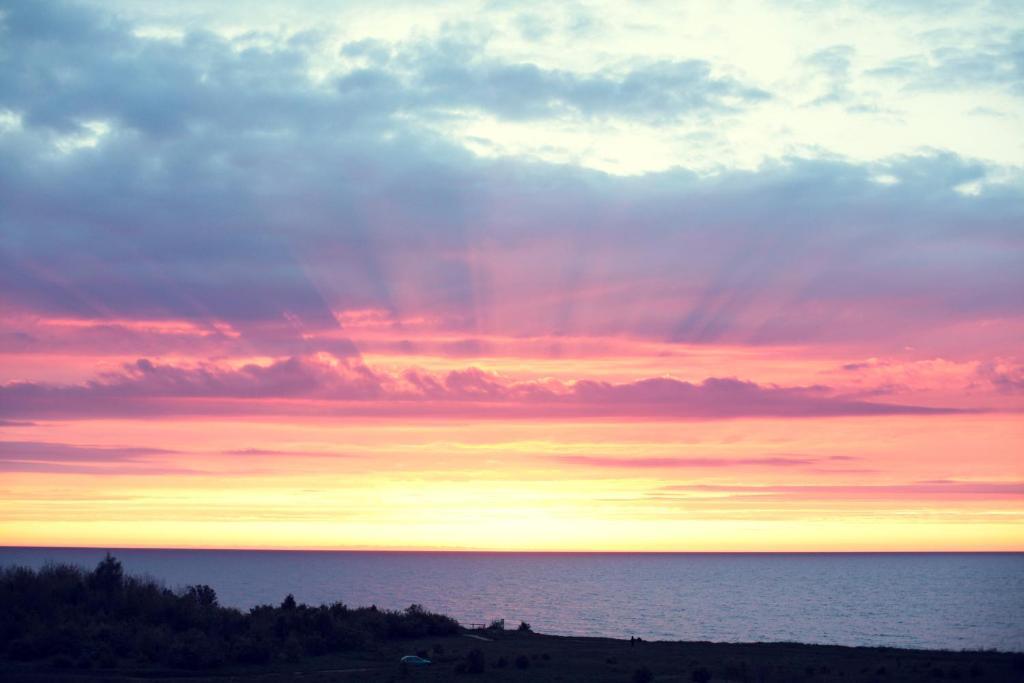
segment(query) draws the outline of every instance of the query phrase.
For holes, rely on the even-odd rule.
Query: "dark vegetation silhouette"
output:
[[[652,683],[654,680],[654,673],[646,666],[642,666],[635,670],[632,679],[633,683]]]
[[[383,641],[450,635],[459,632],[458,622],[449,617],[429,612],[416,604],[402,611],[349,607],[340,602],[315,607],[297,603],[291,594],[278,606],[260,605],[246,612],[220,606],[213,588],[198,584],[176,592],[153,580],[125,575],[119,561],[109,555],[91,572],[72,565],[50,565],[38,570],[17,566],[0,570],[0,656],[17,661],[50,660],[56,668],[113,669],[123,663],[164,666],[175,669],[207,669],[226,664],[265,664],[275,661],[295,662],[303,657],[371,648]]]
[[[478,647],[468,652],[464,659],[456,664],[454,671],[457,674],[483,674],[486,668],[486,661],[484,653]]]

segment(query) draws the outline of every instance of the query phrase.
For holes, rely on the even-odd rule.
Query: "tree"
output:
[[[196,584],[198,585],[189,586],[186,591],[186,595],[203,607],[213,607],[218,605],[218,600],[215,590],[210,586],[203,584]]]
[[[104,592],[109,593],[115,592],[121,588],[123,583],[123,568],[120,562],[117,560],[108,552],[103,560],[99,563],[89,579],[90,584],[94,587]]]

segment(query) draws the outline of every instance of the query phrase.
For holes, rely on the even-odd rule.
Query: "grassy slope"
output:
[[[127,665],[110,672],[58,671],[44,663],[14,665],[8,662],[0,672],[4,681],[72,680],[81,682],[137,680],[141,678],[186,678],[193,681],[257,680],[271,682],[288,680],[317,681],[470,681],[475,680],[533,682],[631,682],[637,668],[648,666],[658,682],[692,680],[692,671],[703,666],[711,672],[713,681],[835,683],[877,682],[884,683],[919,682],[940,683],[955,681],[993,683],[1024,681],[1023,656],[996,652],[957,652],[843,647],[782,643],[740,644],[669,642],[645,642],[631,645],[629,641],[504,632],[485,642],[463,636],[448,636],[387,643],[370,652],[307,658],[297,664],[277,663],[259,668],[227,667],[203,673],[148,669],[132,671]],[[397,659],[418,650],[432,650],[439,644],[444,654],[434,655],[435,665],[403,672]],[[456,668],[475,647],[482,651],[487,665],[483,674],[456,673]],[[530,663],[527,669],[516,668],[515,659],[524,655]],[[495,666],[503,656],[508,662],[504,669]]]

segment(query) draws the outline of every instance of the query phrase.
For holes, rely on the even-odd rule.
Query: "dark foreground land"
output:
[[[0,571],[0,681],[142,681],[146,680],[231,681],[436,681],[599,682],[646,683],[656,681],[771,683],[927,682],[931,683],[1024,681],[1024,655],[995,652],[956,652],[844,647],[785,643],[735,644],[696,642],[653,642],[540,635],[525,629],[506,630],[495,628],[467,631],[448,618],[414,607],[399,612],[335,605],[310,607],[288,598],[278,606],[261,606],[245,612],[218,606],[215,593],[205,585],[174,592],[152,581],[124,576],[117,561],[109,558],[91,572],[61,565],[40,570],[12,569]],[[412,653],[431,658],[431,666],[403,667],[399,658]]]

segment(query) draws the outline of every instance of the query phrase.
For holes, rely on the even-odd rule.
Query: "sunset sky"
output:
[[[718,3],[338,2],[0,2],[0,545],[547,550],[1024,550],[1024,16],[1018,2],[890,1]]]

